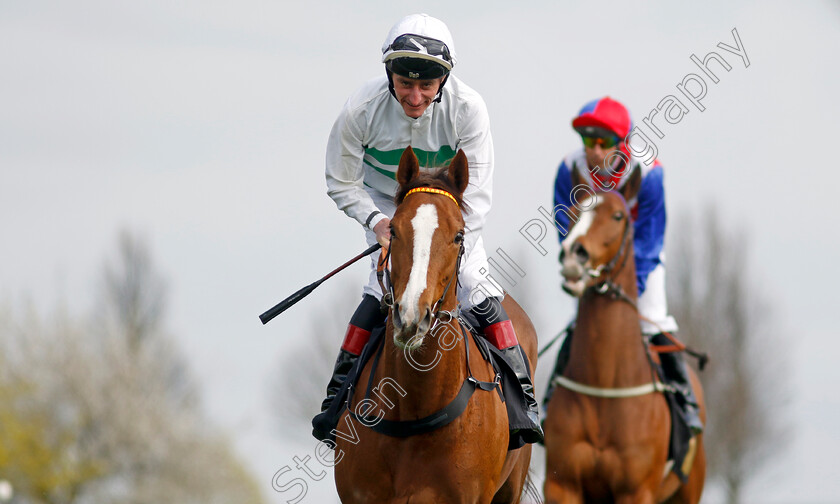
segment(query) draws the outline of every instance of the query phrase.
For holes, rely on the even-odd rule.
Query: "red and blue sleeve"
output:
[[[569,231],[569,217],[562,209],[567,208],[571,208],[571,194],[572,186],[571,171],[564,160],[559,167],[555,181],[554,194],[554,208],[553,213],[557,226],[559,237],[559,241],[562,243]]]
[[[636,219],[634,225],[634,245],[637,276],[637,285],[640,295],[644,292],[648,275],[661,263],[660,257],[664,244],[664,238],[666,226],[666,214],[663,179],[664,175],[662,166],[657,162],[652,170],[644,177],[638,197],[638,203]]]

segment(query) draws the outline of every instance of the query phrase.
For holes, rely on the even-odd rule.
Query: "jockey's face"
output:
[[[433,101],[440,87],[443,78],[431,79],[413,79],[394,74],[393,77],[394,89],[397,100],[403,108],[406,115],[412,118],[419,118]]]
[[[614,153],[618,150],[619,146],[618,144],[608,148],[605,148],[602,143],[597,143],[592,146],[584,145],[587,162],[591,171],[595,167],[604,168],[604,161],[610,157]],[[618,156],[613,156],[613,162],[620,157]]]

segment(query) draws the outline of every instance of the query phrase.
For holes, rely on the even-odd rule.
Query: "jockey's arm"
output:
[[[554,207],[553,212],[560,243],[562,244],[570,229],[570,220],[568,214],[562,210],[572,208],[571,196],[572,186],[571,172],[564,159],[559,166],[555,181],[554,192]]]
[[[644,177],[638,197],[638,207],[636,219],[634,226],[634,246],[637,277],[637,285],[640,296],[644,292],[648,275],[660,264],[666,226],[666,217],[665,198],[663,180],[664,173],[661,165],[657,163],[653,169]]]
[[[488,115],[484,101],[477,101],[463,111],[464,117],[458,117],[460,135],[458,149],[463,149],[468,159],[469,171],[469,184],[463,195],[464,201],[469,208],[469,212],[464,215],[465,225],[465,253],[469,254],[482,232],[492,201],[493,178],[494,168],[494,151]]]
[[[371,197],[364,189],[363,181],[364,177],[363,158],[364,154],[362,130],[347,110],[343,109],[332,128],[327,145],[325,176],[329,195],[339,209],[368,229],[373,229],[388,216],[380,212]]]

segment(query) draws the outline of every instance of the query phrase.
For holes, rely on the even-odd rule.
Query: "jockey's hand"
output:
[[[390,227],[390,219],[386,218],[379,222],[374,226],[373,230],[376,236],[377,242],[384,248],[389,247],[390,243],[391,234]]]

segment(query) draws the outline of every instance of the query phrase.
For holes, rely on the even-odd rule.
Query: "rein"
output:
[[[671,341],[673,345],[646,345],[650,350],[659,353],[685,352],[698,359],[698,366],[702,372],[709,360],[708,353],[697,351],[689,347],[669,332],[662,329],[657,323],[641,314],[636,301],[629,297],[620,285],[616,284],[613,280],[626,264],[627,257],[625,253],[621,263],[613,276],[590,288],[600,295],[607,295],[613,299],[619,299],[631,305],[637,313],[640,319],[654,326]],[[628,220],[622,239],[620,249],[610,262],[595,269],[589,271],[590,275],[596,278],[604,272],[608,273],[612,270],[620,256],[622,256],[628,242],[630,225]]]
[[[593,278],[597,278],[604,274],[610,274],[615,267],[620,257],[621,262],[612,277],[606,279],[602,282],[589,288],[594,290],[599,294],[608,294],[614,299],[619,297],[629,302],[635,306],[633,300],[628,297],[621,287],[614,282],[614,278],[621,272],[626,264],[628,254],[624,254],[631,237],[629,217],[628,216],[622,236],[620,247],[616,254],[611,258],[609,262],[601,265],[594,269],[588,270],[588,274]]]
[[[449,280],[442,294],[432,306],[432,310],[434,321],[430,328],[430,332],[440,323],[448,323],[458,318],[459,314],[458,306],[453,310],[439,310],[452,284],[454,278],[460,286],[458,276],[462,259],[465,252],[463,233],[461,234],[459,251],[456,261],[454,274]],[[378,262],[376,275],[383,295],[381,303],[383,311],[388,311],[392,310],[395,300],[394,288],[390,278],[390,271],[388,267],[391,250],[389,245],[387,249],[383,248]],[[452,194],[444,190],[428,187],[418,187],[408,191],[405,197],[415,193],[421,192],[446,196],[460,208],[458,202]]]
[[[651,367],[653,378],[651,382],[640,386],[620,388],[606,388],[594,387],[579,383],[562,376],[558,376],[553,379],[553,383],[578,393],[595,397],[606,398],[623,398],[640,396],[656,392],[673,392],[674,388],[657,380],[654,363],[651,351],[659,353],[684,351],[697,358],[699,367],[703,369],[708,361],[708,355],[691,349],[670,333],[661,329],[657,324],[640,313],[637,302],[628,295],[621,286],[614,281],[627,263],[626,247],[631,237],[631,226],[628,218],[623,234],[619,250],[608,262],[588,271],[589,275],[594,278],[613,273],[610,277],[605,279],[601,282],[588,288],[599,295],[605,295],[615,300],[621,300],[632,306],[640,319],[648,322],[659,328],[662,333],[675,344],[666,346],[648,344],[643,337],[645,353]],[[616,269],[619,258],[622,260]]]
[[[497,371],[492,382],[480,381],[473,376],[470,367],[470,350],[467,335],[459,317],[458,307],[452,310],[444,310],[440,309],[453,283],[453,279],[459,284],[458,276],[462,258],[465,252],[463,234],[460,232],[460,246],[454,271],[442,293],[432,307],[434,321],[427,332],[432,333],[439,324],[448,324],[454,321],[458,323],[465,345],[466,377],[459,391],[450,403],[434,413],[420,419],[403,421],[387,420],[381,417],[356,413],[352,407],[353,391],[351,387],[347,401],[348,413],[351,417],[378,433],[394,437],[406,437],[433,431],[452,422],[464,412],[473,393],[478,389],[486,391],[497,390],[501,398],[501,374]],[[377,267],[377,279],[383,293],[382,308],[392,314],[395,301],[394,287],[390,279],[389,261],[391,252],[390,245],[387,249],[383,248]],[[364,401],[369,401],[374,377],[385,342],[383,337],[372,364]],[[443,195],[449,198],[460,208],[458,202],[452,194],[444,190],[428,187],[419,187],[410,190],[405,196],[420,192]]]
[[[381,289],[384,294],[381,302],[383,311],[392,311],[395,297],[393,287],[390,278],[390,271],[387,265],[390,255],[390,246],[386,249],[382,249],[380,260],[377,267],[377,279]],[[447,323],[459,317],[459,310],[457,306],[454,310],[443,310],[439,309],[445,298],[452,284],[453,279],[457,279],[458,274],[462,257],[464,253],[464,247],[462,242],[456,262],[455,273],[449,280],[441,296],[437,299],[432,307],[434,322],[430,328],[430,331],[434,329],[438,323]]]

